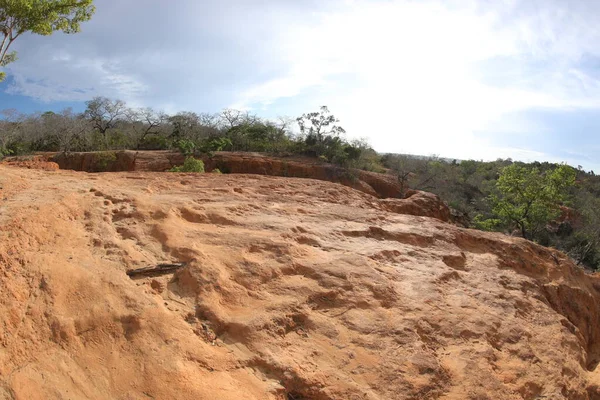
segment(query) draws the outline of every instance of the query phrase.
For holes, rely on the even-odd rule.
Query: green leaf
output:
[[[56,31],[61,31],[68,34],[79,32],[81,23],[90,20],[95,11],[93,0],[0,0],[0,67],[16,61],[16,52],[8,52],[12,43],[21,35],[26,32],[42,35],[49,35]],[[0,74],[0,80],[4,79],[5,73]]]

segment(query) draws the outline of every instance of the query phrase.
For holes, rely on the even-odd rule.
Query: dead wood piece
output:
[[[177,270],[186,266],[188,264],[184,262],[180,263],[164,263],[153,266],[146,267],[127,271],[126,273],[130,278],[145,277],[150,277],[163,275],[175,272]]]

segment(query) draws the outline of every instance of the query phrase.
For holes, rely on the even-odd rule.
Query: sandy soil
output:
[[[93,174],[64,171],[39,171],[0,166],[0,399],[474,399],[600,399],[598,364],[600,357],[600,281],[576,268],[561,254],[518,239],[459,228],[430,217],[399,214],[411,200],[381,200],[348,187],[322,181],[249,175],[183,174],[137,172]],[[173,274],[131,280],[126,271],[163,262],[184,262],[188,265]]]

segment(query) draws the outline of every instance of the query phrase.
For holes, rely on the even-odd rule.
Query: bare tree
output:
[[[126,118],[134,132],[136,149],[139,149],[140,145],[144,142],[148,135],[154,134],[158,132],[168,118],[166,114],[162,112],[156,111],[148,107],[149,108],[133,109],[129,109],[125,112]]]
[[[410,179],[414,174],[416,167],[413,159],[405,155],[393,155],[390,164],[392,170],[396,176],[398,182],[400,187],[400,197],[404,197],[405,193],[409,188],[409,183]]]
[[[200,118],[197,113],[189,112],[181,112],[173,116],[169,117],[169,121],[173,128],[172,136],[176,139],[180,139],[193,140],[197,138],[200,125]]]
[[[226,129],[230,129],[240,124],[241,120],[242,112],[238,110],[230,109],[225,109],[221,111],[220,118],[220,122],[222,126]]]
[[[84,141],[84,137],[90,126],[90,122],[81,114],[75,114],[71,108],[66,108],[58,114],[52,113],[43,114],[43,128],[46,134],[55,138],[60,151],[67,153],[73,150],[76,140]]]
[[[419,163],[418,174],[421,178],[420,181],[414,184],[414,188],[418,190],[428,191],[433,190],[437,188],[439,183],[439,178],[444,172],[442,161],[438,155],[430,155],[423,163]]]
[[[208,128],[218,129],[219,125],[219,114],[203,113],[199,113],[198,117],[200,124]]]
[[[296,120],[290,117],[286,116],[279,116],[275,122],[274,121],[274,125],[277,129],[280,134],[290,135],[293,124],[296,123]]]
[[[221,135],[220,126],[219,114],[203,113],[199,113],[199,120],[202,132],[200,136],[207,137],[217,137]]]
[[[127,110],[125,102],[118,100],[112,100],[105,97],[96,97],[86,103],[87,107],[85,115],[90,121],[95,129],[103,136],[106,145],[108,148],[108,137],[107,132],[111,129],[115,127],[116,123],[124,117]]]
[[[22,126],[26,118],[26,115],[22,114],[15,109],[6,109],[1,111],[0,110],[0,115],[2,115],[2,119],[0,119],[0,157],[9,154],[8,148],[12,142],[14,142],[21,132]]]
[[[220,123],[223,128],[228,130],[240,125],[245,124],[252,124],[261,122],[257,115],[251,114],[247,111],[243,111],[232,109],[224,109],[220,114]]]

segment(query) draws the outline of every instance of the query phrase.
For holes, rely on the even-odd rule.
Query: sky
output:
[[[132,106],[149,106],[172,114],[179,111],[216,112],[226,107],[248,110],[266,118],[295,117],[326,104],[347,131],[347,138],[366,138],[377,151],[441,156],[448,158],[486,160],[509,157],[517,160],[563,162],[600,172],[600,27],[600,2],[585,0],[223,0],[202,1],[196,0],[95,0],[97,12],[77,35],[21,36],[14,44],[20,59],[5,68],[9,78],[0,85],[0,109],[15,108],[24,112],[58,110],[68,107],[83,111],[86,101],[98,95],[123,100]]]

